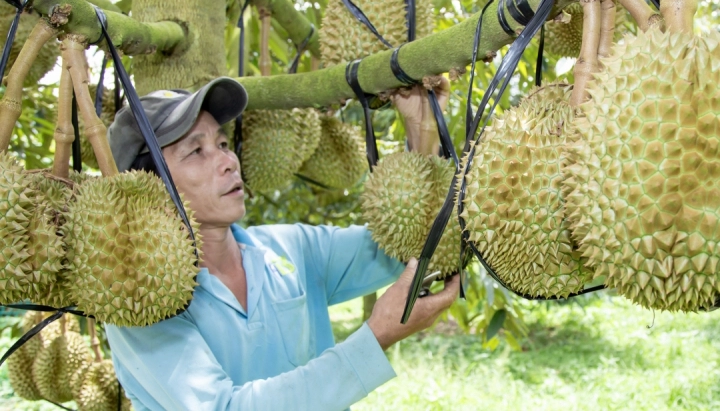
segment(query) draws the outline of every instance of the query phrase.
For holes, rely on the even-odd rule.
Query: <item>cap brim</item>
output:
[[[175,107],[157,130],[156,133],[160,146],[164,147],[177,141],[185,135],[193,126],[201,110],[209,112],[221,126],[222,125],[238,117],[246,107],[248,99],[247,93],[240,83],[230,77],[221,77],[211,81]]]

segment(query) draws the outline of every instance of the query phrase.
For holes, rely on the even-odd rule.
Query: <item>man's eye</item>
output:
[[[220,144],[220,148],[223,149],[228,149],[229,147],[229,146],[228,142],[221,142]]]
[[[201,148],[199,147],[195,149],[189,154],[199,154],[201,152]]]

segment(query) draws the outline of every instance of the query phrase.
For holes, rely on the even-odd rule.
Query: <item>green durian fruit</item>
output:
[[[291,110],[252,110],[244,113],[242,125],[243,133],[241,160],[245,182],[251,190],[260,191],[270,191],[286,187],[300,168],[303,162],[311,156],[318,144],[320,137],[320,120],[316,111],[311,109],[293,109]]]
[[[518,292],[533,296],[550,297],[564,297],[581,290],[591,276],[570,238],[569,224],[564,215],[561,185],[563,178],[560,168],[560,157],[567,143],[575,112],[569,103],[571,87],[563,84],[551,84],[532,91],[518,106],[500,114],[474,147],[473,165],[465,177],[466,189],[461,216],[465,222],[470,239],[497,274],[509,287]],[[462,170],[469,160],[467,156],[463,160]]]
[[[183,222],[177,214],[173,203],[159,178],[145,172],[133,171],[106,178],[90,180],[80,185],[75,201],[71,203],[63,233],[72,258],[69,262],[73,277],[69,293],[79,309],[94,316],[99,321],[122,326],[142,326],[152,324],[175,314],[186,306],[192,297],[197,272],[195,250]],[[193,222],[199,251],[200,247],[197,223]],[[192,210],[185,207],[192,222]]]
[[[312,156],[302,165],[299,174],[324,185],[326,187],[336,189],[343,189],[352,187],[363,175],[368,168],[368,164],[366,159],[364,138],[358,128],[342,122],[339,118],[328,116],[321,116],[321,127],[322,131],[319,145]]]
[[[27,400],[34,401],[43,399],[34,381],[32,371],[34,362],[40,350],[43,348],[42,337],[38,334],[26,342],[7,359],[8,369],[8,379],[16,395]],[[24,316],[21,322],[21,328],[23,332],[27,332],[42,319],[42,313],[38,312],[28,311]]]
[[[547,22],[545,26],[545,45],[547,52],[557,56],[578,57],[580,52],[582,41],[582,31],[584,13],[581,3],[573,3],[563,9],[562,14],[553,20]],[[616,42],[628,31],[624,28],[628,20],[628,11],[618,3],[616,3],[615,26],[614,36]]]
[[[111,360],[104,360],[101,362],[92,363],[85,375],[82,386],[76,399],[79,411],[118,411],[118,395],[121,395],[121,410],[128,411],[132,408],[129,400],[124,394],[124,390],[119,389],[119,387]]]
[[[29,261],[27,246],[29,239],[29,231],[33,208],[33,202],[36,195],[31,186],[30,181],[24,173],[21,166],[6,152],[0,152],[0,304],[14,303],[28,298],[32,283],[32,267]]]
[[[354,60],[388,49],[374,34],[354,17],[340,0],[334,0],[328,2],[322,22],[319,38],[322,60],[325,67],[329,67],[340,64],[346,64]],[[407,42],[408,30],[406,20],[406,3],[401,0],[357,0],[353,3],[361,9],[376,29],[391,46],[397,47]],[[434,19],[431,2],[419,1],[416,5],[416,40],[432,33],[434,26]]]
[[[33,365],[33,377],[38,390],[43,398],[58,403],[63,403],[73,399],[72,391],[70,387],[68,376],[72,374],[74,370],[70,369],[74,364],[67,363],[69,340],[73,338],[83,338],[78,334],[70,338],[71,331],[67,331],[52,339],[48,346],[40,351]]]
[[[54,67],[60,54],[59,43],[56,41],[49,41],[40,50],[24,82],[24,87],[35,86],[40,79]],[[15,61],[32,30],[40,18],[37,14],[23,13],[21,16],[4,75],[7,75]],[[7,34],[16,12],[16,8],[5,2],[0,2],[0,33],[3,33],[0,39],[0,50],[4,49]]]
[[[720,33],[712,32],[702,35],[663,33],[656,29],[650,29],[614,46],[611,56],[600,61],[606,70],[595,74],[587,89],[591,99],[580,106],[581,114],[575,119],[575,140],[567,153],[565,172],[566,208],[579,249],[595,269],[595,277],[605,276],[607,285],[643,307],[675,311],[693,311],[713,305],[720,287],[718,266],[720,260],[720,128],[720,72],[716,68],[720,62]]]

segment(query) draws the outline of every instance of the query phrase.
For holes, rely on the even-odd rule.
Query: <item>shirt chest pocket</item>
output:
[[[307,301],[307,297],[305,293],[301,294],[303,295],[285,300],[273,302],[273,307],[277,324],[279,328],[279,332],[282,337],[284,347],[289,361],[295,366],[302,366],[315,356],[314,346],[311,342],[310,322]]]

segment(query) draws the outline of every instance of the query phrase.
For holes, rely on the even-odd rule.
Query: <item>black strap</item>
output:
[[[657,10],[661,9],[660,8],[660,1],[658,0],[650,0]]]
[[[476,27],[473,45],[471,66],[469,84],[466,103],[466,118],[465,116],[466,127],[465,131],[466,135],[466,140],[464,148],[466,152],[470,141],[471,136],[470,131],[472,124],[471,120],[473,116],[472,111],[472,94],[475,75],[475,70],[478,52],[482,31],[483,18],[486,11],[493,2],[495,0],[490,0],[483,8],[479,17]],[[500,9],[502,0],[499,1],[498,7]]]
[[[370,170],[371,171],[377,163],[379,158],[376,144],[376,140],[372,124],[371,115],[367,96],[360,86],[358,78],[358,71],[361,60],[357,59],[347,64],[345,74],[346,80],[355,94],[363,109],[365,124],[366,153]]]
[[[416,5],[415,0],[405,0],[406,6],[406,22],[408,29],[408,36],[407,41],[410,42],[414,41],[416,37]]]
[[[238,77],[242,77],[245,75],[244,64],[245,63],[244,56],[245,33],[244,18],[244,13],[250,3],[250,0],[245,0],[245,1],[241,9],[240,16],[238,20],[237,25],[240,29],[238,65]],[[242,149],[242,113],[235,119],[233,140],[235,153],[239,160],[241,159]]]
[[[391,48],[393,47],[377,30],[360,8],[354,4],[351,0],[342,0],[343,3],[353,16],[370,30],[386,47]]]
[[[510,13],[511,17],[518,23],[523,26],[527,26],[530,22],[534,16],[534,12],[526,0],[520,0],[518,3],[514,0],[509,0],[508,6],[507,8]]]
[[[16,13],[9,29],[6,40],[2,55],[0,58],[0,83],[4,76],[5,69],[7,65],[14,40],[19,23],[19,20],[25,6],[29,0],[25,0],[22,4],[17,0],[4,0],[16,8]]]
[[[102,109],[104,86],[104,79],[107,63],[108,61],[107,54],[105,54],[102,61],[99,76],[98,82],[95,95],[94,102],[96,114],[99,118],[102,114]]]
[[[107,20],[104,12],[98,7],[94,5],[96,14],[100,23],[103,35],[106,40],[108,48],[112,56],[115,68],[119,76],[129,104],[140,131],[143,136],[159,174],[186,227],[193,242],[197,241],[181,199],[173,181],[153,129],[143,109],[138,96],[123,65],[120,57],[107,32],[106,26]],[[198,264],[199,256],[195,248],[196,260],[196,265]]]
[[[73,128],[74,134],[74,139],[72,145],[72,157],[73,169],[77,172],[82,172],[81,144],[80,139],[79,124],[77,104],[75,92],[73,91],[72,99],[72,103],[71,120]]]
[[[545,24],[543,24],[540,31],[540,39],[539,43],[537,60],[536,64],[535,79],[535,83],[539,88],[542,84],[543,60],[543,56],[545,36]]]
[[[307,46],[315,31],[315,27],[311,23],[311,28],[310,32],[300,45],[298,46],[296,55],[295,56],[288,71],[289,74],[295,74],[299,65],[299,61]]]
[[[46,312],[56,312],[60,310],[67,313],[88,318],[94,318],[94,316],[85,314],[84,312],[72,309],[72,307],[56,308],[54,307],[36,304],[6,304],[0,306],[1,307],[24,310]]]
[[[501,27],[507,34],[511,36],[515,36],[515,33],[508,23],[504,12],[505,6],[505,0],[499,0],[498,3],[497,14],[499,23]]]

